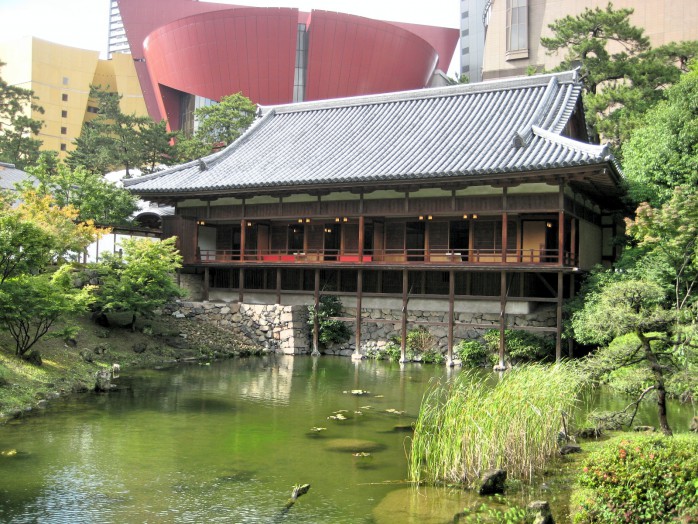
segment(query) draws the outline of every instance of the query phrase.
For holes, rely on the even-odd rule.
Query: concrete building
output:
[[[96,103],[89,98],[90,85],[99,85],[122,95],[121,108],[124,113],[142,115],[147,113],[131,56],[127,54],[114,54],[111,60],[99,60],[99,52],[57,44],[33,37],[25,37],[19,40],[0,43],[0,60],[6,63],[1,72],[2,76],[9,84],[32,90],[37,98],[36,103],[44,109],[44,114],[27,108],[27,113],[32,117],[45,123],[37,138],[43,141],[42,150],[58,152],[63,159],[73,147],[72,143],[80,134],[83,123],[93,118],[97,111]]]
[[[478,82],[482,80],[482,65],[488,18],[493,0],[461,0],[460,7],[461,16],[460,27],[461,31],[460,38],[460,73],[468,76],[470,82]]]
[[[185,0],[118,0],[119,12],[150,116],[155,120],[166,119],[172,129],[181,129],[193,109],[239,91],[256,103],[274,104],[325,99],[423,88],[429,86],[436,71],[446,71],[458,42],[458,29],[375,20],[347,14],[315,10],[309,13],[289,8],[264,8]]]
[[[587,8],[606,8],[609,0],[497,0],[490,2],[491,10],[483,56],[483,78],[488,79],[526,74],[528,67],[551,69],[559,64],[564,55],[548,55],[545,48],[540,45],[540,37],[552,35],[548,25],[567,15],[577,15]],[[613,0],[613,9],[628,8],[635,9],[630,22],[643,29],[654,47],[674,41],[698,40],[698,0]]]

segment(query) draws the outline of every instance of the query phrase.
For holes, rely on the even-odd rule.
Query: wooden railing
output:
[[[286,250],[266,250],[246,251],[241,258],[240,250],[198,250],[196,263],[203,263],[287,264],[292,263],[352,264],[377,266],[391,264],[438,265],[505,265],[509,264],[554,265],[560,264],[558,249],[509,249],[504,254],[501,250],[493,249],[452,250],[442,249],[402,249],[366,250],[361,254],[357,251],[345,251],[324,249],[322,250],[290,251]],[[576,265],[576,257],[566,251],[563,255],[563,265],[570,266]]]

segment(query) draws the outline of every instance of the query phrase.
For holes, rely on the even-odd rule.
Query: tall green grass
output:
[[[412,481],[432,483],[464,483],[470,486],[487,469],[504,468],[510,477],[530,481],[558,451],[557,437],[562,427],[562,412],[571,415],[577,404],[577,396],[582,385],[582,377],[569,363],[550,366],[528,365],[512,369],[503,374],[499,381],[470,372],[462,372],[451,382],[444,384],[437,383],[426,392],[415,428],[409,460],[409,474]]]

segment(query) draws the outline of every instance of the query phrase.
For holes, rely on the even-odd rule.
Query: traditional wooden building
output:
[[[575,71],[432,89],[259,108],[259,118],[239,140],[217,154],[126,182],[127,188],[147,200],[175,205],[176,215],[164,218],[163,234],[177,236],[184,261],[183,273],[200,275],[203,298],[274,304],[317,304],[320,294],[338,294],[353,315],[343,320],[355,322],[355,351],[360,353],[366,324],[395,323],[404,343],[409,324],[421,324],[444,330],[448,357],[461,331],[499,327],[502,339],[507,328],[554,333],[560,358],[563,299],[574,293],[576,275],[614,257],[613,243],[623,186],[618,165],[606,147],[588,144],[581,100],[581,83]],[[519,321],[539,309],[553,311],[550,325],[532,325]],[[430,313],[415,319],[411,313],[416,308]]]

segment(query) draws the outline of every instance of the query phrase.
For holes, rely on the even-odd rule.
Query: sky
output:
[[[2,26],[0,40],[12,40],[24,36],[33,36],[57,43],[87,49],[100,51],[105,58],[108,36],[109,0],[0,0],[0,22]],[[296,7],[303,11],[318,9],[341,12],[385,20],[457,28],[460,21],[459,0],[432,0],[419,2],[407,0],[259,0],[246,2],[242,0],[217,0],[216,3],[231,3],[265,7]],[[458,70],[457,51],[447,74],[452,76]]]

